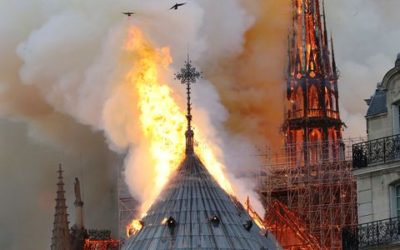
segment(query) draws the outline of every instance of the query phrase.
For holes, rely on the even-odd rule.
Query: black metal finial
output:
[[[194,152],[194,133],[191,126],[192,117],[191,112],[192,107],[191,106],[191,84],[195,83],[200,77],[201,79],[201,72],[198,72],[195,67],[191,64],[191,61],[188,54],[186,62],[185,60],[185,66],[181,69],[179,73],[175,74],[176,78],[177,79],[181,81],[181,84],[186,84],[187,102],[187,112],[186,116],[187,120],[187,129],[185,133],[186,139],[186,154],[193,154]]]
[[[63,172],[64,172],[62,168],[62,164],[60,163],[59,162],[59,167],[57,173],[58,171],[58,179],[62,180],[63,178]]]

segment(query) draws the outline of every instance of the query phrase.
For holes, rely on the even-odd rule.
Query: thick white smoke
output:
[[[217,4],[207,1],[192,2],[182,11],[169,11],[165,1],[155,0],[143,2],[124,9],[134,9],[136,13],[132,19],[121,16],[124,7],[116,5],[107,10],[112,14],[105,14],[103,8],[108,8],[106,2],[88,3],[84,5],[73,3],[68,4],[54,3],[47,6],[44,12],[51,16],[18,45],[17,53],[23,64],[19,73],[23,84],[35,86],[46,101],[58,111],[68,114],[81,123],[89,125],[96,130],[104,130],[114,148],[124,150],[142,142],[137,142],[133,131],[138,122],[130,111],[130,102],[121,100],[130,96],[117,94],[118,84],[125,75],[119,70],[117,61],[125,35],[126,27],[133,24],[142,29],[156,47],[169,46],[175,61],[174,68],[179,69],[189,49],[193,60],[200,65],[216,64],[221,57],[231,57],[241,52],[244,34],[252,22],[252,18],[237,1],[222,1]],[[232,147],[224,147],[223,143],[233,144],[219,138],[217,131],[223,131],[222,123],[226,120],[227,113],[220,103],[216,91],[209,82],[204,81],[193,94],[197,107],[210,123],[199,127],[211,128],[205,131],[207,138],[218,140],[228,157],[238,154],[230,153]],[[137,194],[142,194],[146,184],[137,182],[143,179],[140,171],[136,171],[133,183],[128,183]],[[118,112],[117,116],[108,114],[107,109],[111,109],[113,113]],[[170,86],[177,90],[178,84]],[[199,115],[196,120],[202,121]],[[117,97],[117,101],[109,102]],[[227,15],[221,17],[221,12]],[[238,161],[229,161],[233,164]]]
[[[174,60],[171,72],[179,69],[189,50],[192,59],[198,67],[214,65],[222,58],[226,59],[240,54],[246,30],[251,26],[254,18],[242,7],[239,1],[194,1],[187,5],[184,10],[168,11],[171,3],[159,0],[136,2],[121,0],[112,2],[95,0],[81,1],[51,1],[35,0],[28,2],[24,1],[2,2],[0,12],[3,22],[0,26],[1,41],[0,50],[2,57],[0,61],[1,85],[1,112],[4,117],[28,121],[33,137],[51,145],[61,145],[61,151],[65,146],[84,154],[83,146],[94,147],[92,139],[86,144],[82,143],[83,137],[79,137],[76,144],[73,139],[80,134],[68,134],[68,124],[74,121],[87,129],[104,132],[112,150],[123,153],[131,147],[139,145],[132,134],[137,124],[136,117],[130,117],[129,104],[122,99],[110,104],[110,100],[114,100],[120,82],[130,65],[122,65],[118,62],[127,26],[137,25],[156,47],[169,46]],[[232,169],[255,165],[250,144],[225,132],[223,122],[227,119],[228,113],[220,103],[219,96],[212,83],[204,80],[194,89],[195,114],[195,121],[208,129],[204,131],[207,137],[222,148],[221,159]],[[9,237],[0,243],[0,247],[8,249],[19,249],[26,247],[26,243],[20,243]],[[47,228],[41,229],[48,232],[48,237],[40,240],[36,249],[42,249],[49,244],[51,226],[50,222]],[[238,185],[242,199],[253,191],[240,181]],[[118,105],[119,114],[115,117],[108,117],[106,112],[110,105]],[[120,13],[127,10],[133,10],[136,14],[131,18],[125,17]],[[140,194],[143,186],[129,183],[136,194]],[[90,175],[97,176],[97,172],[106,170],[91,168]],[[141,172],[137,172],[134,179],[141,180]],[[170,87],[183,93],[177,84]],[[49,209],[48,219],[52,217],[53,211]],[[54,194],[53,189],[49,188],[46,192]],[[53,176],[53,172],[46,171],[46,175]],[[17,228],[14,224],[9,228]]]
[[[364,137],[366,134],[366,125],[364,117],[366,114],[367,106],[363,100],[368,98],[374,93],[377,83],[382,81],[383,77],[390,69],[394,67],[396,56],[400,51],[399,40],[400,42],[400,28],[398,25],[398,11],[400,8],[400,1],[394,0],[379,1],[373,0],[330,0],[326,1],[328,25],[333,34],[338,67],[340,71],[339,94],[339,99],[341,106],[341,110],[342,119],[348,127],[345,131],[345,137]]]

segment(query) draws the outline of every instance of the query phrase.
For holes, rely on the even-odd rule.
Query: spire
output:
[[[324,41],[324,46],[326,47],[328,46],[328,42],[327,27],[326,21],[325,4],[325,0],[322,1],[323,13],[323,25],[324,39],[323,37]]]
[[[51,250],[71,250],[68,217],[65,196],[63,177],[63,171],[60,163],[58,172],[57,195],[56,199],[55,215],[52,236]]]
[[[325,3],[323,2],[321,7],[319,0],[292,0],[292,27],[291,36],[293,43],[290,47],[290,52],[293,53],[292,58],[298,49],[300,52],[300,64],[301,72],[297,71],[294,72],[293,76],[297,76],[299,73],[303,74],[309,71],[310,67],[314,67],[317,71],[317,73],[323,77],[330,72],[329,64],[327,60],[329,59],[329,51],[328,47],[329,41],[327,34],[327,29],[325,7]],[[297,65],[291,65],[287,68],[295,69]],[[289,61],[290,64],[296,64],[295,60]]]
[[[338,77],[337,72],[337,68],[335,58],[334,47],[333,42],[333,38],[331,34],[331,43],[332,59],[332,68],[333,76],[336,80]]]
[[[286,45],[288,45],[287,52],[288,59],[287,72],[287,76],[290,76],[292,72],[292,70],[291,66],[293,65],[292,61],[291,44],[290,40],[291,40],[290,36],[288,34],[287,40],[288,44]]]
[[[181,68],[180,72],[176,74],[176,79],[180,80],[182,84],[186,84],[187,102],[187,112],[186,116],[187,120],[187,129],[185,133],[186,141],[186,154],[189,155],[194,153],[194,133],[192,129],[191,123],[192,119],[191,110],[192,109],[191,104],[191,84],[195,83],[201,76],[201,72],[198,72],[195,67],[191,64],[191,61],[188,55],[183,68]]]

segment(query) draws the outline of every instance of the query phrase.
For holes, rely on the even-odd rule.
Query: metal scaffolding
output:
[[[267,219],[270,214],[276,214],[276,206],[271,206],[277,200],[282,203],[302,221],[307,232],[318,239],[321,249],[341,249],[342,244],[341,233],[343,227],[357,225],[357,214],[356,185],[352,175],[351,152],[351,145],[362,139],[350,139],[345,141],[321,143],[312,143],[297,145],[289,145],[283,149],[267,153],[267,165],[265,178],[260,189],[264,203],[267,208]],[[291,157],[293,152],[302,155],[306,152],[307,156],[317,155],[326,157],[316,158],[309,161],[293,162],[293,159],[300,159]],[[333,148],[342,149],[340,154],[319,153],[314,155],[313,151],[329,150]],[[280,230],[279,225],[267,225],[275,234]]]

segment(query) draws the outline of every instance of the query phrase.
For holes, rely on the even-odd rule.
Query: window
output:
[[[332,107],[332,101],[330,97],[331,97],[330,91],[329,91],[327,87],[325,87],[325,106],[327,110],[330,110],[334,109]]]
[[[389,217],[395,218],[393,217],[400,217],[400,179],[397,179],[389,184],[388,189],[389,187],[389,194],[388,192],[389,198]]]
[[[400,132],[400,109],[399,104],[396,104],[392,106],[393,110],[393,134],[399,134]]]
[[[309,143],[310,141],[309,148],[309,155],[310,163],[315,164],[319,163],[322,157],[322,143],[321,145],[322,139],[322,134],[320,130],[318,129],[314,129],[310,132],[309,139]]]
[[[396,216],[399,217],[400,217],[400,184],[398,184],[395,186],[395,190],[396,206]]]
[[[308,97],[308,108],[311,109],[318,109],[319,107],[319,103],[318,90],[316,86],[315,85],[311,85],[309,89]]]

